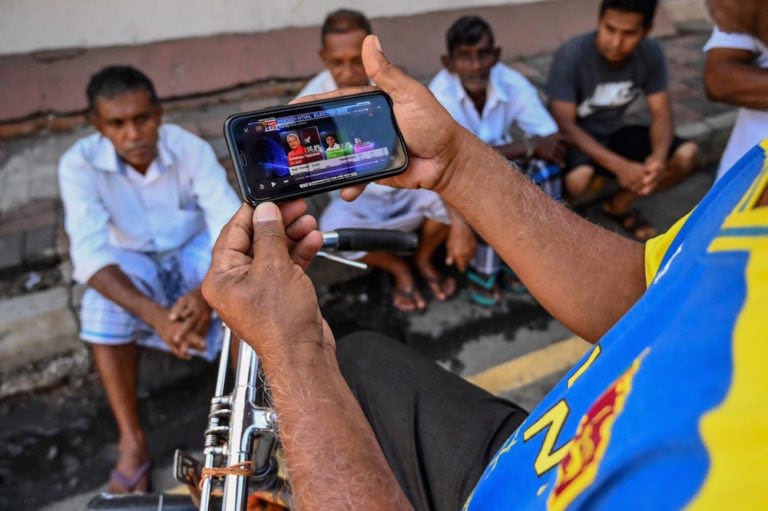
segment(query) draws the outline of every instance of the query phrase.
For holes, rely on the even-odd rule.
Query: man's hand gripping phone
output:
[[[290,360],[293,347],[306,343],[333,346],[333,338],[321,314],[313,285],[305,270],[321,247],[322,239],[314,218],[306,214],[306,203],[300,199],[278,205],[266,202],[255,208],[244,204],[223,230],[214,248],[212,264],[202,286],[204,296],[235,334],[256,348],[266,369]]]
[[[392,99],[394,113],[400,130],[407,145],[410,164],[404,173],[377,182],[399,188],[428,189],[440,192],[451,178],[450,169],[458,166],[453,163],[466,155],[465,138],[476,138],[465,130],[458,127],[449,114],[437,101],[429,91],[388,61],[380,46],[377,36],[368,36],[364,41],[362,51],[367,73],[373,82]],[[374,87],[359,87],[299,98],[295,102],[319,100],[372,90]],[[365,188],[365,183],[342,189],[341,194],[344,199],[353,201]]]

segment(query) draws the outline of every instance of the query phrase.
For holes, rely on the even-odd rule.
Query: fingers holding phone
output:
[[[389,95],[393,103],[395,118],[408,148],[411,161],[407,173],[384,180],[384,183],[406,188],[420,188],[433,189],[438,192],[446,180],[445,171],[462,155],[479,142],[455,122],[447,111],[442,107],[429,90],[416,80],[405,74],[401,69],[389,62],[382,50],[378,37],[370,35],[364,40],[362,52],[364,65],[369,77],[383,91]]]
[[[291,348],[290,344],[313,334],[319,339],[323,339],[323,324],[313,284],[303,270],[301,257],[296,261],[297,253],[308,259],[317,252],[322,242],[321,234],[304,222],[305,214],[289,220],[297,212],[294,206],[285,207],[287,218],[274,203],[264,203],[255,208],[244,205],[224,228],[214,248],[211,267],[202,284],[203,295],[236,334],[254,346],[264,358],[265,362],[282,358]],[[284,224],[284,218],[290,222],[287,228]]]
[[[485,145],[455,122],[450,115],[425,87],[388,61],[381,49],[378,37],[370,35],[363,42],[363,61],[368,75],[377,86],[391,98],[396,122],[408,148],[409,164],[407,171],[392,177],[382,179],[380,183],[401,188],[422,188],[440,191],[450,180],[450,173],[455,169],[473,166],[472,162],[477,151],[485,151]],[[353,200],[364,191],[365,183],[344,187],[340,194],[347,201]],[[349,92],[342,90],[311,97],[314,101],[340,96]]]

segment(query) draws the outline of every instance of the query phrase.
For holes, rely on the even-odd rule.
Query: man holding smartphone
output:
[[[432,261],[435,251],[447,240],[448,260],[463,270],[474,252],[474,241],[471,232],[464,222],[447,208],[436,193],[426,190],[404,190],[371,183],[360,200],[350,203],[333,196],[320,219],[320,227],[325,230],[341,228],[375,228],[420,231],[420,244],[413,258],[416,269],[435,298],[441,301],[448,299],[456,292],[456,280],[438,270]],[[316,76],[300,91],[299,96],[328,92],[341,87],[357,87],[369,85],[370,81],[362,65],[361,51],[363,39],[372,32],[370,23],[363,14],[352,10],[342,9],[327,15],[321,31],[322,47],[319,54],[327,69]],[[398,255],[382,252],[375,253],[357,252],[346,255],[388,272],[394,280],[391,295],[391,304],[404,313],[424,310],[427,305],[426,299],[417,286],[415,277],[408,261]]]
[[[525,509],[645,509],[718,508],[763,509],[768,503],[762,467],[768,451],[768,404],[765,400],[768,326],[763,317],[768,297],[768,139],[745,155],[737,171],[727,173],[696,208],[668,232],[644,244],[604,230],[548,198],[496,152],[453,122],[427,89],[387,61],[375,35],[365,40],[362,55],[369,77],[393,98],[396,117],[411,154],[408,171],[385,181],[393,186],[433,189],[460,212],[526,282],[532,295],[563,324],[595,345],[528,417],[519,407],[484,392],[396,342],[365,332],[336,342],[321,314],[310,278],[303,272],[323,242],[300,202],[242,207],[222,233],[202,290],[234,332],[258,351],[272,390],[296,507],[304,509]],[[721,30],[750,33],[768,43],[768,12],[760,0],[709,0],[710,9]],[[354,200],[363,186],[342,190],[343,197]]]
[[[80,337],[88,343],[119,430],[119,455],[107,491],[114,494],[148,490],[150,466],[149,454],[137,407],[136,384],[140,345],[166,350],[185,360],[195,354],[211,361],[220,350],[222,327],[201,295],[200,284],[210,264],[210,249],[221,228],[240,204],[210,146],[205,141],[175,125],[162,124],[162,108],[151,81],[142,72],[127,66],[109,66],[92,76],[87,88],[88,118],[98,132],[80,140],[63,155],[59,164],[58,174],[75,280],[89,286],[82,298]]]

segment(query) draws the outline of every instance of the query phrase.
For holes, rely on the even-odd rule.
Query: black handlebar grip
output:
[[[333,231],[323,232],[323,249],[346,251],[389,252],[404,255],[413,254],[418,246],[418,237],[416,233],[397,230],[354,228],[343,228]]]

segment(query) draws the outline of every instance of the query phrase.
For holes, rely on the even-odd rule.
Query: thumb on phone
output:
[[[402,84],[410,82],[410,78],[401,70],[396,66],[391,63],[383,52],[379,38],[375,35],[369,35],[364,39],[362,50],[363,60],[366,71],[370,79],[385,92],[390,95],[396,103],[400,98],[397,96],[402,93]]]
[[[253,219],[253,264],[277,265],[281,264],[285,258],[289,259],[287,248],[287,240],[281,212],[277,205],[271,202],[260,203],[254,210]]]

